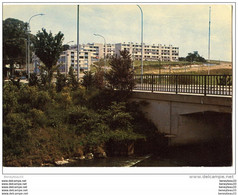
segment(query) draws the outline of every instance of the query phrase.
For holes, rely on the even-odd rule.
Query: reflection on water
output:
[[[103,159],[80,160],[63,166],[72,167],[133,167],[171,167],[194,166],[203,166],[207,167],[226,166],[232,166],[232,152],[231,145],[229,148],[229,144],[217,144],[215,145],[190,146],[182,147],[177,147],[171,148],[166,151],[162,154],[152,155],[139,156],[123,157],[110,157]]]
[[[65,165],[63,166],[72,167],[129,167],[133,166],[138,163],[150,157],[150,155],[146,155],[144,156],[140,156],[122,157],[109,157],[101,159],[82,160],[77,160],[79,161],[73,162]]]

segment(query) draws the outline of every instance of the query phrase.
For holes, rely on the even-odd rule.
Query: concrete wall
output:
[[[148,106],[143,106],[142,109],[146,114],[147,117],[152,120],[157,127],[159,131],[164,133],[171,137],[170,140],[171,145],[192,144],[204,142],[215,142],[224,141],[231,138],[231,111],[232,99],[228,97],[210,97],[187,95],[166,94],[142,92],[134,92],[131,100],[136,101],[144,101],[148,102]]]

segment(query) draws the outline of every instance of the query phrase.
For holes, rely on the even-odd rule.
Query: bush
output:
[[[72,88],[57,83],[56,88],[51,86],[50,88],[39,86],[20,85],[19,87],[10,82],[6,82],[3,87],[3,111],[4,115],[3,120],[3,126],[4,166],[39,166],[44,162],[53,162],[63,157],[71,157],[81,148],[87,152],[93,152],[95,148],[104,145],[109,145],[115,148],[121,144],[128,144],[134,141],[148,139],[155,135],[156,128],[144,117],[143,113],[139,111],[137,104],[126,102],[128,91],[118,90],[114,91],[106,89],[101,90],[93,88],[87,90],[83,87],[76,86]]]
[[[92,72],[90,71],[86,71],[88,72],[84,72],[84,74],[82,84],[85,88],[86,86],[86,89],[90,89],[94,87],[94,76]]]
[[[18,99],[17,101],[18,93],[19,90],[18,90],[17,86],[14,85],[10,82],[4,82],[3,89],[3,116],[5,116],[9,113],[15,112],[17,109],[19,105],[18,104]]]
[[[67,83],[67,79],[65,75],[60,73],[58,69],[57,71],[56,84],[56,88],[57,92],[63,91],[62,90],[65,86],[66,88]]]
[[[38,86],[40,81],[39,80],[36,73],[31,73],[33,74],[30,74],[29,82],[29,86]]]

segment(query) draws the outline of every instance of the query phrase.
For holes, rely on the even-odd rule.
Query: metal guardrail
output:
[[[173,92],[177,94],[180,93],[204,94],[204,96],[209,95],[215,95],[232,96],[232,75],[165,75],[146,74],[142,75],[135,75],[134,77],[136,85],[134,89],[137,90],[149,91],[154,92],[158,91],[165,92]]]

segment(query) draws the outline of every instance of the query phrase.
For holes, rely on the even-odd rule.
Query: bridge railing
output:
[[[210,95],[217,95],[232,96],[232,75],[165,75],[145,74],[143,75],[135,75],[134,77],[136,85],[135,86],[135,90],[139,90],[155,92],[158,91],[164,92],[185,93],[199,94]]]

